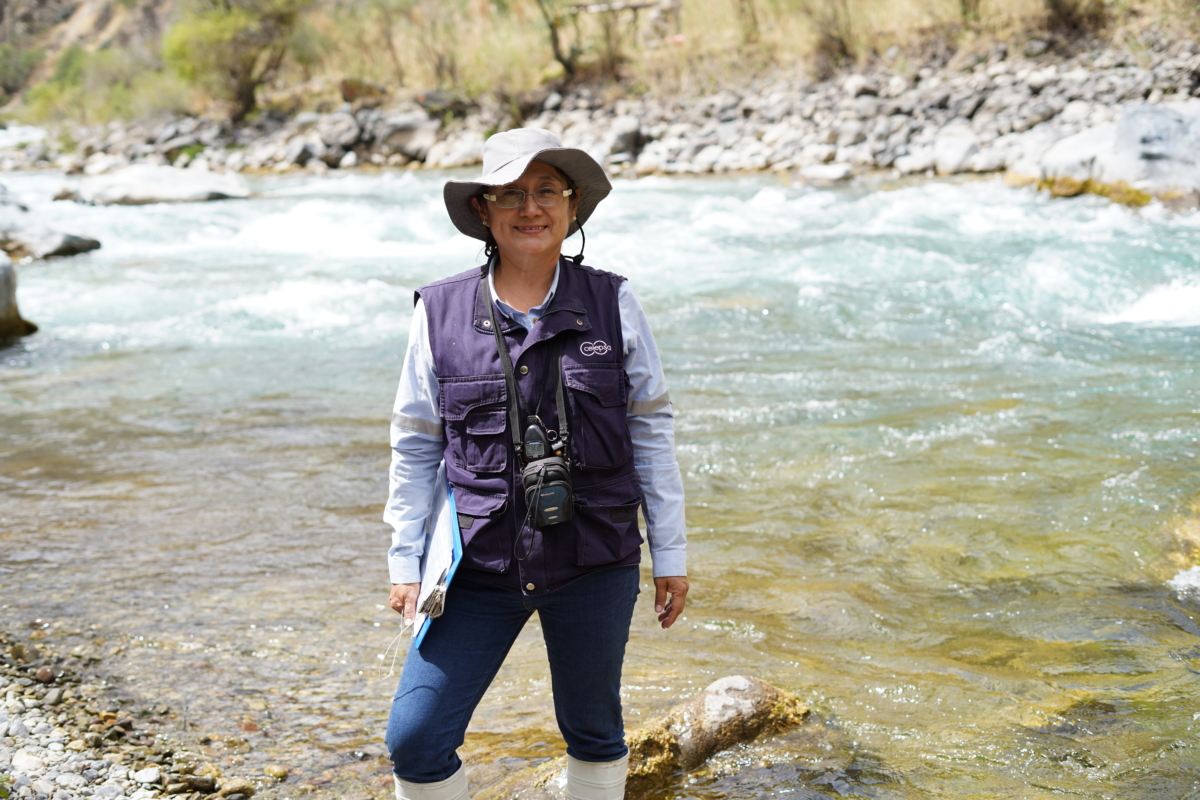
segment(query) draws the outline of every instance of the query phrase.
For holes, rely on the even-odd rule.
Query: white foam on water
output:
[[[1101,321],[1110,324],[1126,323],[1150,326],[1185,327],[1200,326],[1200,281],[1193,279],[1176,279],[1165,285],[1155,287],[1144,294],[1131,305],[1120,312],[1103,317]]]
[[[273,186],[263,194],[267,197],[326,197],[339,194],[355,196],[362,195],[406,195],[412,193],[422,193],[426,191],[422,183],[436,183],[439,187],[441,182],[434,179],[421,180],[411,172],[389,172],[375,174],[351,172],[332,173],[315,180],[302,180],[281,186]]]
[[[233,244],[264,252],[277,252],[360,256],[394,254],[395,243],[383,241],[388,228],[386,219],[374,208],[359,202],[342,202],[320,199],[303,201],[287,211],[263,216],[251,222],[234,236]]]
[[[54,337],[95,344],[118,343],[124,347],[155,347],[185,344],[242,344],[263,339],[298,340],[333,337],[354,342],[376,342],[405,335],[411,320],[411,289],[376,280],[300,278],[281,281],[262,291],[248,291],[228,298],[210,287],[202,293],[169,292],[139,282],[105,288],[79,300],[76,307],[60,311],[58,320],[50,318]],[[95,308],[110,307],[121,298],[125,310],[116,320],[111,312],[96,320]]]
[[[787,193],[779,188],[772,187],[762,189],[751,198],[747,203],[748,207],[754,209],[776,210],[786,205],[789,200]]]
[[[294,279],[283,281],[262,292],[246,294],[217,303],[212,309],[229,323],[235,317],[243,315],[254,321],[237,327],[255,328],[260,324],[292,336],[307,336],[321,332],[367,327],[376,332],[399,333],[406,329],[398,310],[403,309],[405,301],[411,302],[411,290],[376,280],[361,281],[347,280]]]
[[[1176,574],[1175,577],[1167,582],[1167,586],[1173,590],[1182,594],[1195,594],[1200,593],[1200,566],[1194,566]]]

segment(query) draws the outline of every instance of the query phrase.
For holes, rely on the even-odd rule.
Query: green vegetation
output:
[[[22,49],[10,43],[2,43],[0,47],[0,86],[5,96],[10,96],[19,92],[43,57],[43,51],[39,48]]]
[[[228,103],[230,119],[238,122],[257,107],[256,92],[259,87],[275,78],[290,48],[301,14],[310,4],[308,0],[193,0],[181,20],[168,31],[163,44],[163,59],[185,79],[209,91],[216,99]]]
[[[176,77],[138,59],[132,54],[118,50],[103,50],[91,53],[72,45],[61,52],[50,79],[25,92],[22,116],[31,121],[44,122],[69,119],[87,123],[103,123],[115,118],[132,118],[148,116],[163,112],[181,112],[190,108],[190,91],[186,84]]]
[[[896,70],[915,69],[930,52],[983,51],[997,40],[1020,46],[1033,36],[1062,49],[1093,35],[1113,39],[1137,51],[1148,28],[1170,37],[1192,35],[1200,29],[1200,5],[1192,0],[692,0],[582,4],[581,0],[182,0],[158,49],[74,47],[52,54],[51,76],[25,93],[25,116],[36,119],[71,118],[92,122],[164,111],[220,111],[235,121],[253,114],[270,97],[287,97],[270,107],[291,110],[341,100],[334,87],[347,78],[402,94],[440,89],[459,99],[487,97],[514,108],[529,89],[575,82],[603,85],[609,93],[704,91],[746,80],[769,68],[802,69],[819,76],[890,52]],[[0,90],[16,94],[34,72],[41,53],[33,42],[0,44]]]

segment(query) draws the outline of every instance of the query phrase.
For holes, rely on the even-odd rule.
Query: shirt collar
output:
[[[503,314],[527,329],[531,329],[534,323],[543,316],[555,296],[558,286],[560,274],[560,263],[556,265],[551,285],[546,296],[540,304],[531,308],[525,313],[520,312],[499,298],[496,292],[494,284],[494,271],[497,260],[493,259],[489,266],[488,277],[488,284],[491,297]]]

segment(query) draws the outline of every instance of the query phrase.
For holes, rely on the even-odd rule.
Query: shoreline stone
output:
[[[17,280],[16,271],[11,261],[6,255],[0,254],[0,345],[6,339],[17,338],[31,334],[39,330],[35,324],[23,319],[20,314],[16,298]]]
[[[778,733],[801,724],[809,715],[809,709],[794,695],[756,678],[737,675],[719,679],[693,697],[627,735],[629,767],[625,796],[627,800],[638,800],[663,792],[680,776],[696,769],[718,752],[767,734]],[[560,757],[528,769],[476,795],[476,800],[507,800],[516,796],[526,800],[560,800],[565,797],[565,757]]]
[[[242,778],[217,778],[221,771],[196,753],[179,748],[156,736],[153,721],[134,721],[145,713],[104,698],[100,683],[85,675],[101,659],[90,646],[82,645],[66,655],[55,652],[44,639],[44,631],[37,627],[26,639],[0,629],[0,781],[14,799],[82,800],[87,797],[138,800],[154,800],[171,795],[179,800],[211,800],[253,796],[258,786]],[[154,709],[156,716],[170,713],[162,707]],[[39,680],[38,673],[49,674],[50,681]]]
[[[566,145],[586,149],[616,177],[784,171],[798,181],[829,182],[885,170],[895,175],[1005,172],[1013,183],[1040,183],[1066,177],[1101,191],[1124,182],[1133,192],[1186,202],[1200,191],[1196,170],[1155,170],[1139,149],[1139,131],[1167,137],[1175,161],[1186,162],[1189,128],[1175,119],[1200,93],[1200,46],[1185,40],[1170,42],[1158,35],[1136,54],[1111,43],[1096,44],[1066,56],[1044,47],[1013,53],[1000,44],[984,52],[934,56],[914,68],[901,57],[880,56],[868,69],[815,82],[790,69],[779,69],[704,96],[629,96],[609,101],[605,88],[582,85],[546,94],[531,110],[482,98],[476,103],[430,104],[430,94],[391,108],[349,103],[329,113],[302,112],[289,118],[266,116],[235,129],[214,120],[188,118],[112,123],[102,128],[78,128],[0,153],[0,170],[51,165],[95,178],[132,165],[189,166],[216,173],[397,167],[450,169],[477,165],[489,133],[522,124],[543,126],[559,134]],[[1113,156],[1098,160],[1099,174],[1059,173],[1058,158],[1042,163],[1057,142],[1077,136],[1103,138],[1113,123],[1120,129]],[[63,138],[79,142],[74,154],[55,151]]]
[[[59,231],[19,201],[8,189],[0,185],[0,249],[13,258],[27,258],[39,259],[79,254],[100,248],[100,242],[92,238]]]
[[[155,203],[200,202],[227,199],[246,199],[252,194],[245,182],[235,175],[216,173],[200,167],[184,169],[164,165],[134,164],[109,172],[83,178],[76,190],[62,192],[56,199],[69,199],[93,205],[142,205]]]

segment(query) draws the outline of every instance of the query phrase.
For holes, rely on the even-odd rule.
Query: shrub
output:
[[[1103,0],[1044,0],[1048,27],[1052,30],[1056,30],[1067,33],[1095,32],[1105,28],[1110,16]]]
[[[231,120],[239,121],[256,108],[256,89],[275,77],[289,48],[301,12],[310,5],[309,0],[196,0],[185,12],[184,17],[169,30],[164,38],[163,59],[185,79],[203,87],[228,104]]]
[[[21,49],[9,43],[0,44],[0,88],[6,94],[11,96],[19,92],[23,87],[36,66],[42,59],[43,51],[37,48]]]
[[[855,60],[859,55],[856,48],[853,18],[848,0],[816,0],[803,4],[802,12],[810,19],[817,35],[813,47],[813,56],[819,74],[827,74],[845,62]]]
[[[17,115],[32,122],[59,121],[69,119],[88,124],[103,123],[113,119],[150,116],[165,112],[180,113],[190,109],[190,91],[177,77],[120,50],[104,50],[92,53],[72,45],[60,54],[50,79],[26,91]]]

